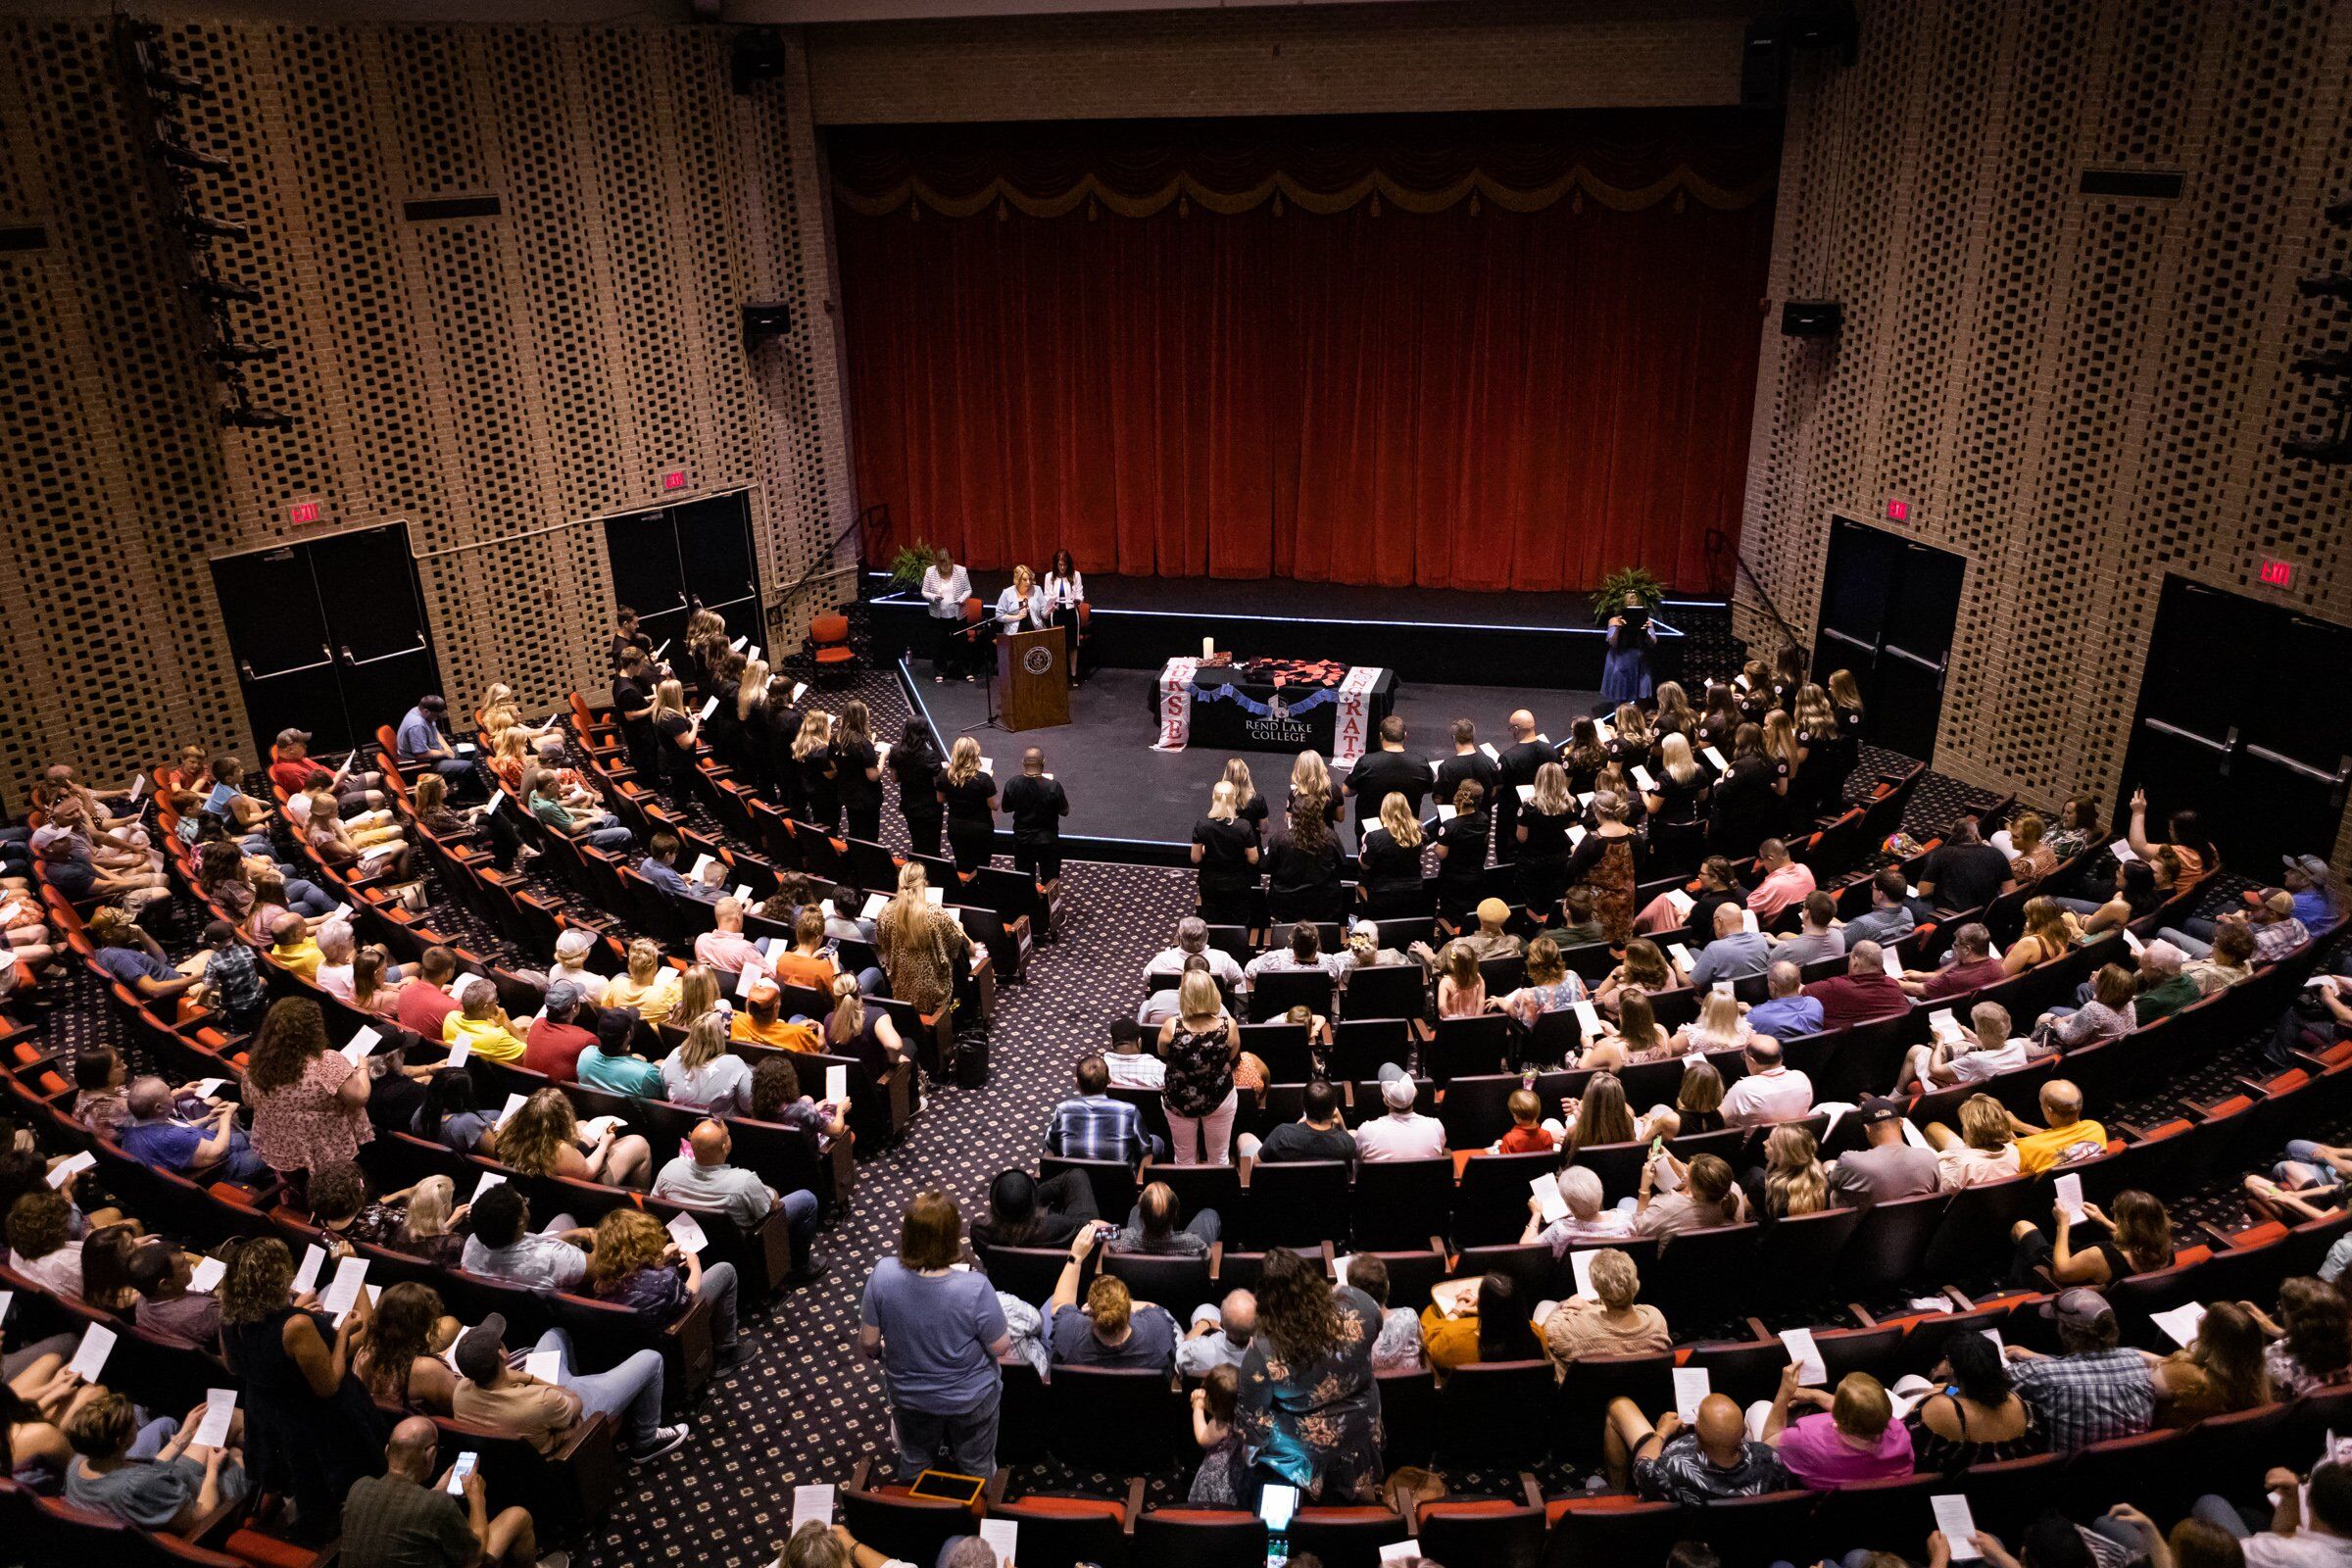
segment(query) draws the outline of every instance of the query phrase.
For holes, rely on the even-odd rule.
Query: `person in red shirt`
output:
[[[309,733],[289,728],[279,732],[267,772],[271,782],[291,795],[304,793],[315,785],[333,779],[333,770],[308,758]],[[383,799],[380,791],[381,775],[371,771],[347,772],[332,788],[342,812],[346,815],[382,807]]]
[[[2002,960],[1992,956],[1989,932],[1983,923],[1971,922],[1960,926],[1954,935],[1952,963],[1936,971],[1906,971],[1899,983],[1902,991],[1915,999],[1936,1000],[1961,995],[2007,978]]]
[[[1880,945],[1867,940],[1856,944],[1848,954],[1848,974],[1820,981],[1804,988],[1803,994],[1816,1000],[1822,1004],[1824,1032],[1904,1012],[1911,1004],[1898,982],[1886,972]]]
[[[403,985],[397,1007],[397,1020],[401,1026],[433,1041],[442,1040],[446,1016],[460,1006],[447,988],[456,971],[455,956],[450,950],[438,946],[427,949],[420,957],[417,975]]]
[[[528,1030],[521,1065],[561,1083],[576,1082],[577,1061],[583,1052],[597,1045],[596,1034],[577,1025],[576,1018],[584,995],[582,988],[568,981],[559,980],[550,985],[541,1016]]]
[[[1538,1122],[1541,1115],[1541,1100],[1532,1089],[1523,1088],[1512,1093],[1506,1102],[1514,1125],[1497,1143],[1495,1152],[1506,1154],[1548,1152],[1556,1147],[1555,1134]]]

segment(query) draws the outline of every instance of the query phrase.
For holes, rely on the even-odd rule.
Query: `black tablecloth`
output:
[[[1211,666],[1195,671],[1189,747],[1290,753],[1311,748],[1329,757],[1334,749],[1339,704],[1338,686],[1305,686],[1254,678],[1234,667]],[[1396,681],[1393,670],[1380,669],[1367,704],[1367,725],[1374,726],[1392,710]],[[1154,722],[1156,718],[1156,683],[1152,691]]]

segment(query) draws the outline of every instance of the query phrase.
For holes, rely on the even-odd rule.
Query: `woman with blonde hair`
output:
[[[1161,1026],[1158,1048],[1167,1064],[1162,1096],[1175,1163],[1231,1163],[1232,1129],[1239,1102],[1234,1073],[1240,1053],[1238,1029],[1225,1009],[1214,980],[1206,971],[1187,970],[1178,988],[1178,1013]]]
[[[1655,739],[1646,716],[1638,705],[1627,703],[1618,706],[1611,717],[1613,737],[1603,745],[1611,759],[1626,764],[1647,761]]]
[[[1446,947],[1436,992],[1437,1015],[1440,1019],[1475,1017],[1487,1009],[1487,989],[1477,955],[1465,942],[1451,942]],[[1390,801],[1399,801],[1402,797],[1392,795]]]
[[[1537,769],[1530,798],[1519,808],[1515,828],[1517,847],[1515,864],[1516,886],[1521,902],[1532,911],[1553,911],[1567,886],[1572,827],[1576,826],[1576,802],[1568,787],[1567,774],[1557,762],[1545,761]]]
[[[1841,765],[1842,755],[1836,716],[1821,686],[1808,682],[1798,685],[1793,700],[1794,734],[1804,753],[1804,763],[1790,792],[1801,811],[1815,817],[1834,815],[1842,809],[1845,770]]]
[[[1681,733],[1670,733],[1662,740],[1660,771],[1653,779],[1655,788],[1642,793],[1643,806],[1654,823],[1692,828],[1704,821],[1703,806],[1709,785],[1708,777],[1693,756],[1689,740]]]
[[[412,1190],[400,1230],[390,1245],[398,1250],[446,1267],[457,1267],[462,1254],[465,1237],[459,1230],[470,1206],[457,1202],[454,1179],[444,1173],[425,1177]]]
[[[1051,623],[1051,612],[1047,600],[1032,571],[1026,564],[1015,564],[1010,585],[999,595],[995,612],[1000,634],[1005,635],[1042,629]]]
[[[687,1029],[686,1039],[660,1063],[666,1101],[717,1117],[749,1111],[752,1070],[744,1058],[728,1054],[728,1026],[724,1014],[713,1010],[695,1020]],[[500,1152],[507,1152],[503,1134]]]
[[[968,971],[972,943],[956,916],[928,902],[928,878],[920,861],[909,861],[901,868],[897,893],[876,918],[875,945],[894,999],[907,1003],[927,1017],[946,1010],[953,1002],[959,977]]]
[[[1793,722],[1787,711],[1775,708],[1763,717],[1763,752],[1784,796],[1783,814],[1794,825],[1809,826],[1810,813],[1797,781],[1802,777],[1808,752],[1798,739]]]
[[[2081,923],[2078,917],[2047,896],[2037,896],[2028,900],[2023,909],[2024,933],[2002,956],[2003,970],[2013,976],[2066,955],[2081,939]]]
[[[1818,1144],[1813,1134],[1800,1123],[1789,1122],[1774,1127],[1764,1140],[1765,1166],[1760,1190],[1751,1191],[1751,1206],[1763,1217],[1776,1219],[1821,1212],[1833,1206],[1826,1171],[1818,1157]]]
[[[1651,718],[1651,730],[1661,745],[1666,736],[1679,734],[1687,737],[1695,732],[1699,724],[1699,716],[1690,704],[1686,690],[1678,681],[1667,681],[1657,686],[1655,711]]]
[[[1327,823],[1337,824],[1339,808],[1339,799],[1324,760],[1318,752],[1306,750],[1298,754],[1291,772],[1290,789],[1290,805],[1292,812],[1318,815]]]
[[[612,1118],[601,1118],[597,1133],[584,1135],[567,1096],[554,1086],[535,1092],[500,1128],[499,1160],[524,1174],[597,1182],[643,1192],[651,1183],[652,1165],[650,1146],[642,1136],[621,1134]]]
[[[1837,729],[1840,777],[1848,776],[1860,763],[1861,736],[1865,721],[1864,706],[1855,677],[1847,669],[1838,669],[1831,674],[1827,683],[1827,698]]]
[[[2006,830],[2011,860],[2012,879],[2021,887],[2030,887],[2056,870],[2059,858],[2047,842],[2047,824],[2038,812],[2026,810],[2019,813]]]
[[[1676,1034],[1674,1048],[1685,1054],[1744,1048],[1755,1035],[1740,1004],[1734,996],[1722,994],[1711,989],[1701,1002],[1698,1016]]]
[[[1675,1053],[1675,1046],[1667,1031],[1657,1024],[1647,995],[1636,989],[1621,994],[1618,1026],[1614,1033],[1603,1036],[1579,1063],[1585,1067],[1607,1066],[1613,1070],[1620,1065],[1662,1059]]]
[[[953,742],[947,763],[936,779],[936,790],[946,813],[946,834],[956,870],[968,874],[987,866],[993,857],[997,785],[992,773],[981,766],[983,760],[977,740],[965,734]]]
[[[858,1058],[871,1079],[878,1081],[905,1056],[906,1046],[885,1009],[866,1005],[857,975],[838,974],[830,988],[834,1004],[823,1030],[826,1054]]]
[[[716,972],[699,963],[687,967],[679,976],[677,998],[665,1021],[679,1028],[689,1027],[698,1020],[721,1008],[723,999]]]
[[[830,762],[849,836],[872,843],[878,842],[883,794],[880,755],[873,741],[866,704],[853,698],[845,704],[830,742]]]
[[[1694,1136],[1723,1129],[1725,1124],[1721,1109],[1726,1091],[1723,1079],[1713,1064],[1702,1059],[1686,1065],[1674,1106],[1654,1105],[1637,1121],[1636,1140],[1663,1139],[1669,1141],[1687,1134]]]
[[[608,982],[603,1006],[636,1008],[641,1021],[656,1025],[669,1018],[679,1000],[680,984],[676,971],[666,965],[661,946],[649,939],[641,938],[630,941],[626,953],[627,974]]]
[[[1363,833],[1358,859],[1359,896],[1372,917],[1398,917],[1427,912],[1421,868],[1423,834],[1405,795],[1394,791],[1384,797],[1379,815],[1380,826]]]
[[[652,699],[648,720],[656,734],[664,777],[674,789],[682,789],[695,769],[701,741],[699,721],[687,706],[684,685],[676,678],[666,678],[658,683]]]
[[[1254,894],[1258,885],[1259,851],[1251,828],[1239,817],[1237,793],[1233,784],[1221,780],[1213,786],[1207,813],[1195,824],[1189,858],[1198,869],[1198,898],[1200,915],[1211,924],[1248,924],[1254,915]]]
[[[829,713],[813,710],[804,715],[790,752],[808,822],[830,834],[839,830],[841,799],[831,758],[832,722]]]
[[[1929,1143],[1936,1151],[1939,1167],[1939,1188],[1946,1192],[2001,1181],[2021,1174],[2020,1154],[2015,1144],[2011,1118],[2005,1106],[1994,1097],[1980,1092],[1962,1102],[1958,1114],[1960,1130],[1957,1134],[1940,1123],[1932,1123],[1923,1131]]]
[[[1255,791],[1250,769],[1246,760],[1238,756],[1228,759],[1221,776],[1223,781],[1233,786],[1236,793],[1236,814],[1239,819],[1248,823],[1262,842],[1269,814],[1268,803]]]

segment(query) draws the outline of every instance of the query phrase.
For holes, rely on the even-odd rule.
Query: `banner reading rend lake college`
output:
[[[1336,766],[1350,766],[1363,756],[1367,738],[1369,701],[1382,671],[1376,666],[1353,666],[1338,690],[1339,712],[1337,719],[1332,763]]]
[[[1164,665],[1159,681],[1158,705],[1159,736],[1152,749],[1165,751],[1184,750],[1188,744],[1193,701],[1192,681],[1200,662],[1195,658],[1172,658]]]

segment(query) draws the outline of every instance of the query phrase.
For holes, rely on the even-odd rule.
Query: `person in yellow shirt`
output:
[[[2034,1176],[2065,1162],[2067,1153],[2081,1146],[2103,1152],[2108,1142],[2108,1133],[2100,1123],[2083,1117],[2082,1092],[2070,1080],[2052,1079],[2040,1091],[2039,1105],[2047,1126],[2037,1127],[2010,1114],[2022,1173]]]
[[[1424,1308],[1420,1320],[1425,1350],[1431,1365],[1442,1370],[1478,1362],[1542,1359],[1544,1351],[1512,1277],[1492,1272],[1480,1278],[1455,1279],[1432,1288],[1432,1304]]]
[[[299,915],[287,913],[272,929],[272,945],[269,956],[307,983],[316,984],[318,970],[323,960],[322,953],[311,936],[309,922]]]
[[[454,1047],[463,1041],[472,1054],[497,1061],[519,1062],[526,1049],[524,1040],[515,1034],[504,1009],[499,1005],[496,986],[491,980],[478,976],[466,982],[459,994],[461,1008],[446,1015],[443,1026],[444,1042]]]
[[[659,1024],[669,1018],[679,1000],[680,985],[676,972],[665,966],[661,947],[649,939],[639,938],[630,943],[627,952],[627,975],[609,982],[603,1006],[636,1008],[642,1023]]]
[[[760,1044],[800,1053],[815,1053],[820,1049],[817,1031],[809,1024],[783,1020],[780,1015],[780,993],[773,981],[763,978],[754,983],[745,997],[746,1007],[733,1013],[729,1034],[735,1040]]]

